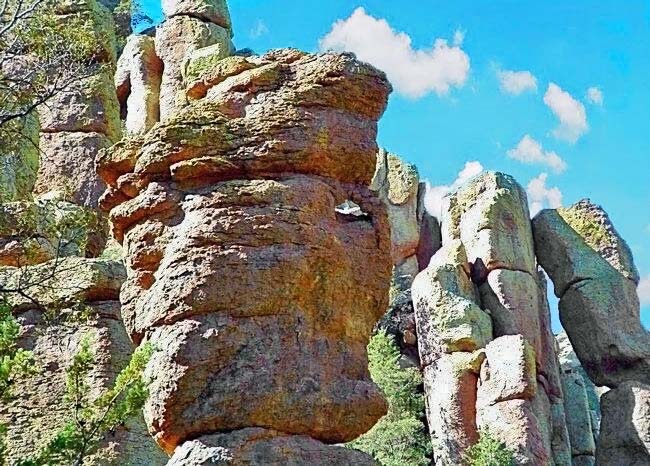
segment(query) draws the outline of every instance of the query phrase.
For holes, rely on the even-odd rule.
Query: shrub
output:
[[[368,346],[369,370],[373,380],[383,392],[388,402],[388,413],[368,432],[348,445],[369,454],[383,466],[423,466],[430,464],[431,445],[423,422],[424,412],[424,398],[419,390],[422,380],[419,371],[414,368],[401,368],[399,364],[400,352],[392,337],[387,335],[383,329],[372,337]]]
[[[465,458],[467,466],[514,466],[514,455],[512,451],[508,449],[506,445],[493,436],[488,430],[481,431],[479,441],[465,452]]]

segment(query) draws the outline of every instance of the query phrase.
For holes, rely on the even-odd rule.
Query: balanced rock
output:
[[[213,23],[227,30],[232,30],[230,15],[226,0],[162,0],[162,9],[166,17],[170,18],[176,16],[183,15],[196,17],[204,21]]]
[[[250,59],[252,66],[208,89],[205,97],[174,113],[140,138],[119,144],[101,158],[99,170],[109,187],[101,205],[110,208],[114,235],[124,243],[129,277],[121,292],[124,321],[133,341],[150,341],[160,349],[146,370],[152,384],[144,416],[158,444],[167,452],[206,451],[203,446],[188,442],[214,432],[235,431],[255,427],[283,432],[287,438],[259,444],[290,463],[313,448],[313,458],[332,458],[333,464],[352,464],[364,455],[323,445],[348,441],[367,431],[385,413],[386,405],[367,370],[366,346],[373,327],[386,309],[391,272],[390,243],[385,207],[368,188],[376,162],[376,131],[390,88],[383,74],[346,54],[310,55],[287,49]],[[241,449],[231,436],[214,437],[205,445],[220,462],[223,448],[235,453],[235,465],[256,453],[255,439],[245,440]],[[354,202],[363,214],[350,216],[336,208],[347,201]],[[266,464],[261,456],[250,464]]]
[[[638,276],[628,248],[603,211],[589,202],[582,201],[567,209],[545,210],[539,213],[533,221],[537,256],[541,264],[554,282],[556,295],[560,298],[560,317],[583,367],[596,384],[614,387],[627,380],[650,382],[650,335],[643,327],[640,321],[640,306],[636,287]]]

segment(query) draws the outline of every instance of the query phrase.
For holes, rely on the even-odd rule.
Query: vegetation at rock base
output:
[[[113,387],[96,398],[92,398],[92,393],[87,382],[91,373],[97,362],[89,339],[85,338],[81,343],[66,374],[66,402],[70,405],[72,416],[56,434],[45,443],[39,452],[32,458],[20,460],[16,466],[82,465],[85,458],[94,453],[106,435],[139,414],[148,395],[147,386],[142,377],[143,371],[153,352],[152,345],[144,344],[136,350],[127,366],[118,375]],[[19,383],[21,379],[37,372],[39,368],[33,354],[17,347],[19,332],[19,326],[6,303],[1,303],[0,308],[0,395],[4,401],[18,395]],[[7,426],[0,424],[0,465],[5,466],[6,446],[4,439],[7,432]]]
[[[415,368],[401,368],[399,364],[400,352],[392,337],[388,335],[383,329],[372,337],[368,346],[369,370],[373,380],[383,392],[388,402],[388,413],[368,432],[348,445],[353,448],[364,451],[374,457],[383,466],[414,466],[430,464],[431,445],[422,420],[424,413],[424,399],[419,390],[422,380],[419,371]]]
[[[467,450],[465,454],[466,466],[514,466],[514,457],[513,452],[509,450],[505,444],[497,439],[487,430],[480,431],[480,437],[478,442]]]

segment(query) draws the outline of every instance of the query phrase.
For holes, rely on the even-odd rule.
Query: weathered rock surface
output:
[[[39,147],[41,154],[37,178],[34,189],[35,194],[42,194],[52,190],[65,191],[73,202],[85,206],[96,207],[99,196],[106,187],[95,173],[95,160],[100,149],[110,146],[122,135],[119,117],[119,105],[110,74],[114,69],[116,61],[116,42],[114,22],[110,11],[95,0],[67,0],[57,4],[53,12],[55,20],[63,24],[74,18],[76,27],[82,27],[90,33],[94,40],[93,55],[88,57],[89,62],[102,65],[95,75],[81,80],[57,94],[54,100],[38,109],[41,119],[41,134]]]
[[[643,327],[640,321],[640,306],[636,286],[637,274],[629,250],[601,209],[586,201],[582,201],[568,209],[542,211],[533,221],[537,254],[540,262],[554,282],[556,295],[560,298],[560,315],[563,325],[584,368],[596,384],[614,387],[627,380],[650,382],[650,335]]]
[[[481,368],[477,394],[477,425],[479,429],[487,428],[514,452],[516,464],[527,465],[550,465],[555,464],[552,454],[551,443],[552,430],[550,407],[547,396],[538,387],[536,374],[535,353],[529,343],[520,335],[498,337],[486,347],[486,359]]]
[[[39,123],[36,115],[30,115],[18,124],[18,129],[23,136],[23,141],[7,141],[0,139],[0,202],[9,202],[30,199],[36,178],[39,162],[38,140],[39,132]]]
[[[596,464],[600,466],[628,465],[637,466],[650,464],[650,386],[637,382],[624,382],[618,387],[604,394],[601,398],[602,417],[601,430],[596,452]]]
[[[418,197],[419,177],[416,167],[405,162],[395,155],[389,153],[382,149],[377,156],[377,165],[374,177],[371,184],[371,189],[377,192],[379,198],[386,204],[391,232],[392,253],[394,264],[398,267],[408,258],[416,254],[419,242],[418,205]]]
[[[428,265],[431,259],[442,246],[442,240],[439,220],[429,214],[426,210],[424,201],[426,190],[426,183],[420,182],[418,190],[418,200],[417,215],[419,226],[419,240],[416,254],[419,268],[419,271],[424,270]]]
[[[34,194],[43,194],[53,190],[57,190],[66,193],[66,198],[80,205],[90,207],[97,207],[98,200],[105,188],[105,184],[95,173],[95,159],[100,150],[110,147],[113,143],[104,134],[91,132],[57,132],[55,133],[41,133],[40,142],[41,157],[37,180],[34,189]]]
[[[232,450],[241,464],[260,447],[291,462],[306,458],[331,458],[334,464],[354,464],[360,454],[321,444],[349,441],[369,429],[385,412],[385,401],[369,378],[365,348],[371,331],[386,308],[391,271],[389,231],[384,206],[367,188],[376,164],[376,121],[385,108],[389,87],[381,73],[345,54],[309,55],[287,49],[250,60],[252,66],[208,89],[204,98],[164,119],[143,137],[118,144],[101,158],[98,169],[110,187],[101,204],[110,208],[114,234],[125,246],[129,276],[121,292],[123,319],[134,341],[147,340],[164,349],[153,357],[147,372],[153,383],[144,416],[160,447],[183,458],[202,446],[187,442],[209,433],[255,427],[283,432],[287,440],[243,441],[227,436],[211,438],[224,444],[207,446]],[[357,204],[363,214],[357,217],[336,211],[347,199]],[[191,19],[181,14],[166,21]]]
[[[469,267],[463,246],[459,241],[442,247],[433,258],[427,268],[416,277],[412,287],[412,293],[419,339],[420,358],[425,366],[433,362],[442,352],[451,353],[458,351],[473,351],[484,347],[492,338],[492,323],[489,315],[479,307],[478,291],[468,275]]]
[[[163,64],[156,54],[154,38],[144,35],[133,35],[128,37],[123,51],[117,63],[117,69],[114,81],[123,119],[125,119],[125,129],[127,134],[132,135],[147,132],[153,125],[159,121],[160,113],[159,106],[160,90],[163,68]]]
[[[30,301],[13,294],[4,295],[12,306],[21,327],[20,347],[33,351],[41,371],[20,381],[20,389],[15,391],[16,397],[0,406],[0,421],[9,425],[7,440],[7,461],[11,464],[19,459],[25,459],[36,453],[64,423],[72,419],[72,407],[65,402],[66,384],[65,372],[83,339],[88,338],[98,361],[91,373],[88,382],[92,397],[97,397],[113,383],[117,374],[127,363],[133,348],[119,319],[119,303],[115,300],[125,276],[123,265],[114,262],[73,258],[63,260],[55,269],[53,263],[19,269],[0,267],[0,284],[11,286],[17,277],[45,281],[39,286],[26,289],[27,293],[38,300],[49,312],[47,317]],[[159,465],[164,464],[165,458],[148,434],[141,417],[116,430],[102,445],[100,452],[88,460],[93,464],[106,465],[115,463]],[[85,309],[80,313],[80,303]]]
[[[90,210],[67,202],[54,199],[39,199],[35,201],[15,202],[0,204],[0,266],[16,267],[39,264],[58,257],[82,256],[95,257],[100,254],[106,242],[108,231],[108,227],[105,217]]]
[[[162,0],[162,9],[166,17],[170,18],[174,16],[183,15],[196,17],[204,21],[213,23],[223,28],[231,31],[232,27],[227,2],[224,0]]]
[[[536,274],[536,265],[528,207],[525,190],[510,176],[497,172],[485,172],[470,180],[445,199],[445,206],[443,210],[442,229],[443,245],[455,240],[461,240],[465,246],[469,261],[474,264],[479,258],[488,272],[500,268],[525,272],[532,275]]]
[[[181,106],[184,100],[184,91],[183,67],[186,60],[190,58],[192,52],[205,47],[217,44],[221,51],[222,58],[231,55],[235,51],[231,39],[231,31],[214,23],[204,21],[194,16],[180,15],[167,18],[156,30],[156,52],[162,61],[164,65],[160,91],[160,117],[163,121],[174,115],[174,111]],[[172,3],[183,3],[181,2],[168,2]]]
[[[479,436],[476,423],[476,403],[478,376],[479,371],[484,355],[480,352],[471,353],[458,351],[451,354],[443,354],[431,364],[424,367],[423,374],[425,390],[428,423],[434,450],[434,458],[435,464],[449,465],[463,464],[465,450],[476,442]]]
[[[254,465],[285,466],[319,465],[346,466],[370,466],[376,464],[373,459],[364,453],[342,447],[332,447],[305,436],[291,436],[275,431],[257,428],[249,428],[230,433],[205,436],[185,443],[176,450],[167,466],[198,466],[221,465],[235,466]]]

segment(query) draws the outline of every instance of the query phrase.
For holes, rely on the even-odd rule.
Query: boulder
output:
[[[628,465],[637,466],[650,464],[650,386],[638,382],[630,381],[622,384],[618,387],[604,394],[601,398],[602,418],[601,429],[596,452],[596,464],[600,466]]]
[[[231,55],[235,50],[230,38],[231,31],[213,23],[207,22],[192,16],[181,15],[170,17],[157,27],[156,36],[156,53],[164,65],[160,90],[160,119],[164,121],[172,116],[182,101],[177,102],[179,92],[185,89],[183,77],[183,66],[185,62],[195,50],[218,43],[223,56]]]
[[[203,21],[213,23],[229,31],[232,37],[232,26],[228,6],[226,0],[162,0],[162,6],[163,12],[167,18],[181,15],[199,18]]]
[[[469,262],[474,263],[480,260],[488,272],[500,268],[525,272],[536,275],[536,262],[534,252],[530,218],[525,190],[510,176],[497,172],[484,172],[468,181],[445,199],[443,208],[442,231],[443,245],[455,240],[461,240],[465,246]]]
[[[556,295],[560,298],[560,317],[583,367],[595,384],[613,387],[627,380],[650,382],[650,334],[643,327],[640,321],[640,306],[636,287],[638,276],[627,247],[614,228],[604,212],[587,201],[582,201],[568,209],[541,211],[533,221],[536,251],[539,261],[554,282]]]
[[[126,134],[133,135],[147,132],[153,125],[159,121],[159,107],[160,89],[163,70],[163,64],[156,54],[154,38],[144,35],[132,35],[127,38],[126,44],[117,64],[117,71],[114,79],[122,117],[125,121]]]
[[[457,351],[473,351],[484,347],[492,338],[492,322],[489,315],[479,307],[478,291],[470,279],[467,272],[468,265],[464,249],[460,242],[454,242],[443,247],[433,258],[427,268],[416,277],[412,287],[412,295],[415,312],[420,356],[425,366],[435,360],[441,352],[451,353]]]
[[[372,458],[364,453],[348,448],[327,445],[305,436],[291,436],[271,430],[256,428],[248,428],[228,433],[208,435],[185,443],[176,449],[167,466],[210,466],[214,465],[245,466],[301,466],[307,464],[341,466],[355,465],[364,466],[372,466],[376,464]]]
[[[301,458],[331,458],[334,463],[368,456],[325,447],[321,443],[344,443],[369,430],[387,409],[379,389],[369,379],[366,345],[387,304],[391,277],[390,239],[385,207],[368,188],[376,164],[376,123],[385,108],[390,88],[384,74],[344,53],[309,55],[289,49],[271,52],[250,62],[255,66],[228,77],[207,91],[204,97],[171,114],[147,133],[119,144],[103,153],[97,166],[108,187],[101,205],[109,209],[115,238],[124,244],[128,278],[121,291],[122,315],[128,332],[135,342],[147,341],[163,349],[152,358],[146,372],[151,381],[145,419],[158,444],[171,455],[177,448],[215,432],[233,433],[248,428],[273,429],[287,438],[260,445],[278,464],[291,464]],[[210,447],[231,449],[234,464],[245,464],[256,449],[256,440],[244,438],[241,449],[229,434]],[[170,17],[158,32],[174,23],[200,21],[184,15]],[[190,453],[180,455],[186,462],[201,445],[187,444]],[[181,49],[161,55],[167,72],[167,60]],[[316,456],[305,456],[301,444]],[[355,216],[342,206],[354,206]]]

